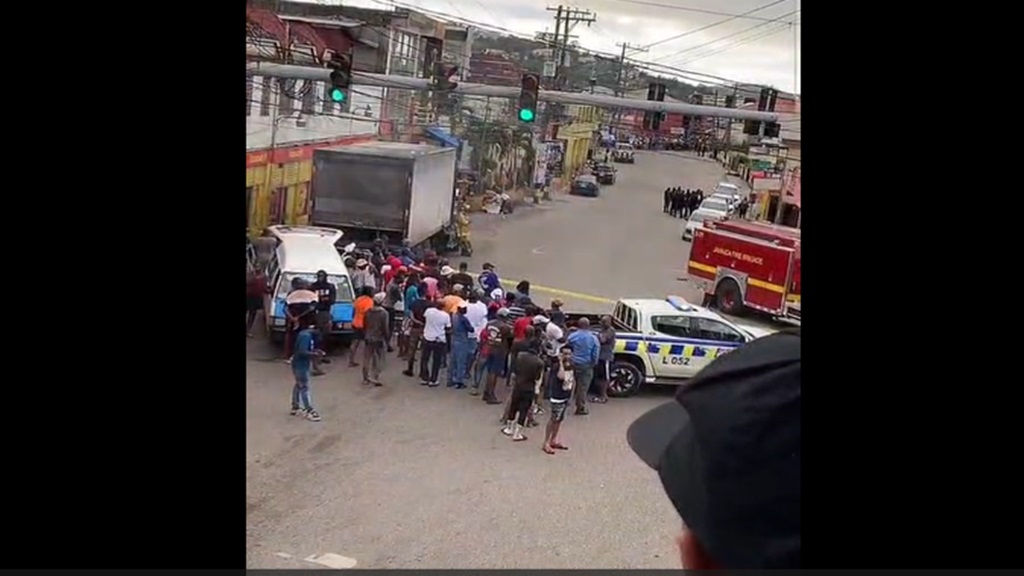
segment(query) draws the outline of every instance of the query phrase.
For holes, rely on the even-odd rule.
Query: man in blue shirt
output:
[[[501,283],[499,278],[495,271],[495,266],[490,263],[484,263],[482,267],[483,271],[480,275],[478,279],[481,286],[484,290],[486,294],[491,294],[496,289],[501,288]]]
[[[588,318],[582,318],[577,322],[576,329],[568,337],[566,342],[572,351],[571,359],[575,378],[575,387],[574,394],[576,415],[585,415],[589,413],[586,405],[591,385],[594,375],[594,370],[599,360],[600,344],[596,335],[589,330],[590,324]]]
[[[468,379],[469,365],[475,352],[475,342],[470,341],[475,332],[474,327],[466,315],[467,307],[463,303],[452,316],[451,343],[451,361],[447,386],[462,389],[466,388],[466,380]]]
[[[322,418],[313,408],[310,396],[310,381],[314,357],[323,356],[324,352],[316,347],[318,332],[315,326],[314,317],[311,313],[300,317],[304,323],[296,337],[291,366],[296,381],[292,391],[291,414],[305,417],[308,421],[319,422]]]

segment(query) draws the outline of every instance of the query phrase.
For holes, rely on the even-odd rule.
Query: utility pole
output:
[[[555,88],[564,89],[565,77],[562,73],[568,49],[570,33],[575,26],[580,23],[586,23],[588,27],[596,21],[597,15],[588,10],[559,5],[556,9],[548,6],[547,10],[556,13],[556,41],[559,45],[555,48],[557,54]],[[562,33],[560,37],[558,32],[561,27]]]
[[[617,69],[616,88],[615,96],[622,97],[625,95],[624,76],[627,53],[630,50],[636,53],[643,53],[648,52],[648,48],[640,46],[634,46],[627,42],[615,44],[621,48],[621,52]],[[615,129],[621,124],[621,109],[617,109],[613,115]]]

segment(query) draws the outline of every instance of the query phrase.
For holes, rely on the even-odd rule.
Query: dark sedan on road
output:
[[[597,164],[592,171],[599,185],[613,185],[616,181],[616,170],[613,166],[606,164]]]
[[[600,188],[596,177],[592,175],[581,175],[575,179],[570,190],[570,195],[575,195],[595,198],[599,196]]]

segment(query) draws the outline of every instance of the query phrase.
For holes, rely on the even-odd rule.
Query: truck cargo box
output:
[[[453,202],[456,150],[426,145],[384,142],[373,142],[364,144],[319,149],[314,152],[311,223],[348,229],[373,230],[401,235],[415,244],[422,242],[441,230],[450,222]]]

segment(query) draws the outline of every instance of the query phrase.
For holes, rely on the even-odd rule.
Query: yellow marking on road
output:
[[[592,302],[602,304],[615,304],[616,300],[604,297],[540,285],[535,284],[531,282],[531,291],[537,291],[552,295]],[[521,281],[502,277],[501,280],[503,285],[510,286],[514,286]],[[475,278],[478,278],[480,274],[474,273],[469,274]]]

